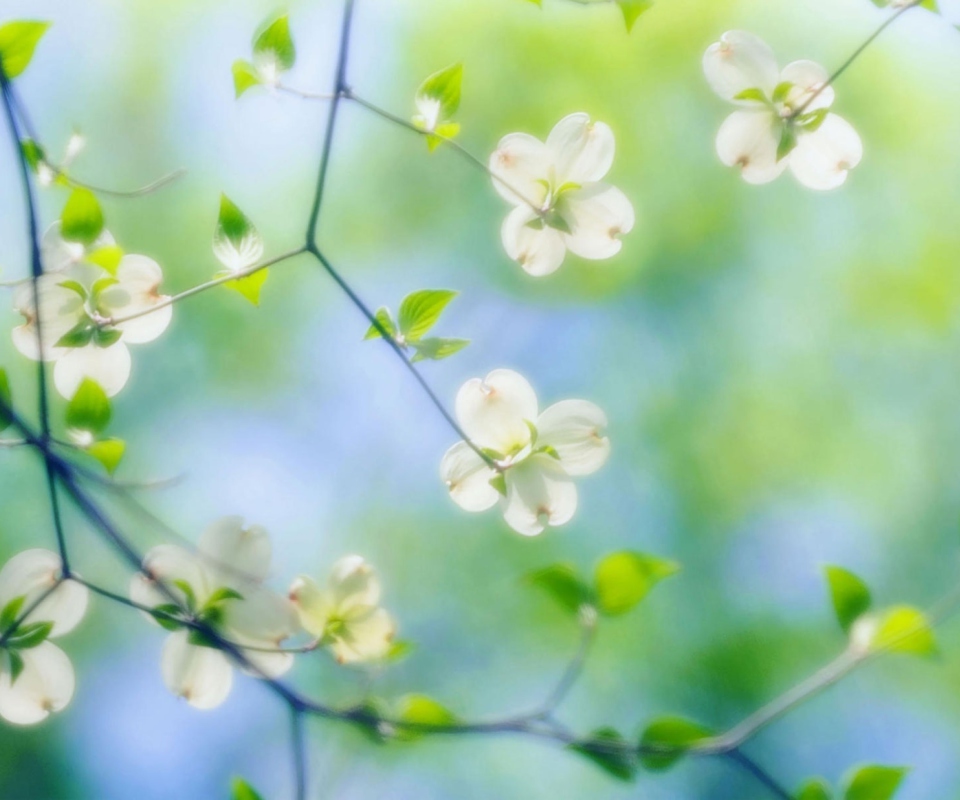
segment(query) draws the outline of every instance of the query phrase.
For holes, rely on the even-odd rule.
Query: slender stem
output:
[[[176,181],[187,173],[186,168],[179,168],[143,186],[130,190],[118,190],[103,187],[80,180],[68,174],[60,168],[50,163],[46,162],[58,177],[62,177],[67,183],[74,187],[84,188],[99,194],[128,199],[142,197],[153,193]]]
[[[0,448],[15,448],[25,446],[29,444],[26,440],[22,439],[2,439],[0,442]]]
[[[294,765],[295,785],[295,794],[296,800],[305,800],[307,793],[307,778],[306,747],[304,727],[304,712],[302,708],[290,707],[291,718],[292,748]]]
[[[325,270],[374,328],[380,333],[381,337],[401,360],[447,423],[468,446],[492,469],[500,472],[501,466],[473,442],[459,424],[447,410],[441,401],[409,358],[403,348],[385,328],[373,312],[362,300],[319,249],[311,245],[307,250],[315,256]]]
[[[235,280],[243,279],[274,265],[302,254],[306,251],[305,247],[300,247],[235,273],[225,274],[206,282],[169,297],[162,301],[140,311],[104,319],[97,322],[100,327],[110,327],[154,313],[161,309],[175,304],[183,300]]]
[[[772,778],[772,776],[763,769],[753,760],[739,750],[733,750],[725,755],[728,759],[742,768],[756,780],[763,785],[775,796],[781,800],[792,800],[793,795]]]
[[[587,606],[581,610],[580,641],[579,646],[574,656],[568,664],[558,683],[547,698],[537,715],[541,718],[548,717],[559,707],[582,674],[584,668],[595,638],[597,625],[597,613],[592,607]]]
[[[339,45],[339,50],[331,106],[321,148],[321,155],[315,192],[308,220],[306,235],[306,247],[315,247],[316,234],[330,159],[336,121],[341,99],[346,85],[346,76],[351,28],[354,8],[354,0],[345,0]]]
[[[327,101],[332,100],[336,97],[336,93],[314,93],[301,90],[281,84],[275,87],[277,91],[301,98],[307,100],[320,100]]]

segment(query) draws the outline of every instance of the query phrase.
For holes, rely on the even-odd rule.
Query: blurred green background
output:
[[[501,250],[498,227],[507,210],[484,176],[442,150],[428,156],[423,140],[347,104],[341,118],[321,230],[322,247],[370,304],[393,306],[413,288],[461,289],[437,333],[473,339],[465,352],[422,369],[448,403],[462,382],[497,367],[517,368],[534,383],[543,404],[570,397],[590,398],[609,413],[613,455],[605,469],[581,484],[581,506],[573,523],[529,541],[512,533],[495,512],[468,516],[451,503],[438,477],[439,459],[454,437],[384,346],[361,341],[366,323],[312,262],[300,259],[272,270],[259,310],[225,289],[185,301],[161,341],[134,349],[134,377],[115,405],[114,431],[130,444],[121,478],[185,478],[143,498],[152,510],[192,540],[215,517],[239,512],[273,532],[277,588],[301,571],[323,576],[336,557],[358,551],[377,565],[402,634],[419,647],[377,682],[381,695],[428,692],[467,718],[497,717],[535,704],[553,685],[576,646],[576,626],[520,580],[532,568],[568,559],[587,571],[601,554],[628,547],[678,559],[684,566],[633,614],[602,626],[593,659],[562,715],[579,732],[610,723],[632,736],[652,716],[675,711],[722,729],[812,672],[844,646],[822,587],[821,566],[836,562],[863,574],[882,603],[929,604],[956,583],[960,506],[960,224],[960,35],[924,10],[908,13],[841,79],[835,109],[862,134],[867,156],[843,189],[826,195],[803,190],[787,175],[768,187],[749,187],[714,157],[713,138],[729,107],[712,95],[699,70],[703,50],[728,28],[747,28],[772,44],[782,63],[803,57],[836,67],[884,18],[869,0],[662,0],[627,36],[616,8],[514,0],[359,0],[350,74],[357,93],[405,116],[421,79],[453,61],[465,62],[462,143],[485,159],[503,133],[520,130],[544,137],[560,117],[581,109],[613,126],[619,151],[610,179],[634,200],[639,223],[612,262],[568,261],[553,278],[529,279]],[[49,19],[55,23],[18,86],[48,149],[57,154],[76,125],[90,141],[73,174],[100,185],[132,188],[182,165],[188,176],[157,194],[134,200],[103,199],[109,227],[126,250],[156,257],[173,292],[206,280],[218,269],[209,246],[222,190],[254,219],[272,255],[300,243],[327,106],[255,90],[234,102],[229,65],[249,53],[251,32],[278,7],[271,1],[6,0],[1,16]],[[62,643],[78,666],[78,693],[68,710],[35,729],[0,726],[0,796],[14,800],[222,798],[230,775],[242,773],[271,800],[292,793],[286,712],[265,689],[244,678],[217,712],[197,712],[167,694],[158,675],[162,633],[128,610],[96,601],[84,625]],[[343,725],[309,723],[314,798],[762,798],[762,790],[724,762],[700,760],[627,788],[563,751],[519,738],[453,738],[380,749]],[[833,780],[862,760],[912,765],[903,800],[960,797],[960,635],[946,627],[939,663],[891,659],[872,665],[759,735],[746,749],[789,787],[816,773]],[[0,557],[54,542],[38,461],[28,452],[0,451]],[[288,5],[300,58],[287,83],[316,92],[329,90],[341,6],[332,0],[295,0]],[[21,277],[28,268],[23,213],[10,145],[0,147],[0,281]],[[292,677],[317,698],[343,704],[358,698],[363,678],[317,657],[303,660]],[[79,571],[123,592],[129,575],[80,518],[68,518]],[[1,336],[0,357],[25,408],[31,408],[34,368]],[[143,549],[164,538],[148,520],[116,510]],[[55,220],[67,196],[56,188],[41,195],[44,221]],[[19,320],[5,309],[4,330]]]

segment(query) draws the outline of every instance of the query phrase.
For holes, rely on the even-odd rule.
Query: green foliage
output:
[[[841,567],[828,565],[824,570],[832,602],[840,627],[848,633],[854,621],[864,614],[871,606],[871,594],[865,583],[853,573]]]
[[[385,661],[393,663],[400,661],[406,658],[416,649],[416,645],[412,642],[408,640],[394,640],[391,645],[385,657]]]
[[[8,601],[0,612],[0,635],[3,635],[16,621],[26,600],[26,596],[18,596]]]
[[[214,253],[220,262],[230,270],[245,269],[255,265],[263,249],[263,243],[261,235],[247,216],[225,194],[221,194],[219,213],[213,239],[213,247]],[[268,269],[261,269],[251,274],[226,282],[224,286],[239,293],[254,305],[259,305],[261,290],[268,277]]]
[[[640,752],[640,762],[645,768],[652,771],[663,771],[668,769],[679,760],[690,747],[697,742],[711,736],[711,731],[699,724],[683,718],[670,716],[657,719],[650,723],[641,735],[640,748],[653,748],[656,752]]]
[[[101,207],[95,195],[90,191],[84,188],[78,188],[73,190],[61,214],[61,235],[65,240],[79,242],[85,245],[91,245],[98,237],[104,228],[104,219]]]
[[[8,638],[6,645],[10,649],[23,650],[35,648],[44,642],[48,637],[53,627],[53,622],[37,622],[20,626],[16,631],[14,635]]]
[[[463,66],[459,63],[445,68],[429,76],[418,88],[415,102],[422,113],[414,117],[414,125],[428,133],[427,142],[429,150],[433,151],[441,142],[443,138],[453,138],[459,133],[460,125],[452,121],[452,117],[459,109],[461,97]]]
[[[576,616],[582,607],[593,605],[594,601],[593,593],[589,586],[579,578],[574,567],[568,564],[558,563],[529,573],[525,578],[529,583],[541,589],[551,597],[565,610]]]
[[[629,782],[635,779],[637,771],[636,758],[629,745],[619,732],[610,727],[603,727],[593,732],[587,742],[569,745],[568,749],[581,754],[587,758],[609,775],[622,781]]]
[[[832,794],[830,787],[823,779],[818,778],[814,778],[805,782],[798,791],[795,796],[795,800],[831,800]]]
[[[10,649],[7,653],[10,665],[10,671],[11,675],[10,682],[11,686],[14,684],[22,673],[25,665],[22,657],[19,652]]]
[[[8,79],[16,78],[26,69],[32,59],[36,46],[49,27],[51,23],[36,21],[13,21],[0,26],[0,66]]]
[[[408,694],[401,698],[398,705],[398,720],[415,725],[421,725],[431,727],[443,727],[452,725],[457,722],[457,717],[443,705],[428,696],[419,694]],[[424,733],[415,729],[401,727],[396,734],[396,738],[405,741],[411,741],[421,737]]]
[[[12,395],[6,370],[0,367],[0,433],[8,428],[13,424],[12,407]]]
[[[46,156],[42,148],[38,143],[31,139],[25,139],[21,141],[21,151],[25,159],[33,172],[36,173],[40,164],[46,161]]]
[[[264,27],[255,36],[253,42],[253,53],[259,59],[268,59],[274,63],[279,71],[289,70],[294,65],[296,58],[296,50],[290,34],[288,14],[275,19]]]
[[[843,795],[843,800],[889,800],[894,796],[907,772],[906,768],[869,765],[858,769],[849,776],[846,782],[846,788]]]
[[[416,352],[410,360],[415,363],[424,360],[442,360],[460,351],[470,343],[468,339],[450,338],[429,337],[412,344]]]
[[[262,796],[245,780],[240,777],[234,777],[231,782],[231,800],[263,800]]]
[[[247,276],[226,282],[224,286],[240,294],[255,306],[259,306],[262,288],[268,277],[269,269],[262,269]]]
[[[108,245],[98,248],[87,254],[85,258],[86,261],[101,267],[111,275],[115,275],[123,255],[123,251],[119,246],[113,245]]]
[[[423,337],[436,323],[445,308],[458,293],[451,290],[428,290],[417,290],[402,299],[399,311],[399,322],[395,322],[388,308],[382,306],[375,314],[376,319],[391,337],[404,348],[414,348],[414,354],[411,361],[416,362],[424,360],[441,360],[458,352],[469,344],[469,340],[455,338]],[[383,334],[372,324],[365,334],[364,340],[379,338]]]
[[[650,9],[653,5],[652,0],[616,0],[624,19],[627,31],[631,32],[637,19],[644,13]]]
[[[886,611],[880,619],[871,644],[873,649],[924,656],[931,656],[937,653],[938,649],[931,625],[925,614],[918,609],[908,606],[896,606]]]
[[[103,389],[93,380],[86,378],[81,384],[67,406],[65,420],[68,427],[93,433],[100,433],[107,427],[111,418],[111,404]]]
[[[235,94],[235,98],[239,98],[249,89],[261,83],[261,78],[254,65],[245,60],[239,59],[232,64],[232,71]]]
[[[763,91],[758,88],[749,88],[744,90],[743,90],[734,96],[734,100],[749,100],[764,103],[768,101]]]
[[[624,551],[611,554],[602,559],[597,566],[595,574],[596,593],[599,611],[609,616],[624,614],[640,602],[657,583],[679,571],[680,567],[677,563],[637,552]]]
[[[126,445],[123,440],[116,438],[110,438],[94,442],[86,448],[86,452],[100,463],[108,473],[112,475],[119,466],[125,453]]]

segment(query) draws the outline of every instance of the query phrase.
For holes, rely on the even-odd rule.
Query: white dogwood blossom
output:
[[[54,381],[59,393],[70,399],[85,378],[89,378],[99,385],[109,397],[117,394],[127,382],[131,369],[131,358],[127,345],[151,342],[165,331],[172,317],[172,307],[164,304],[169,298],[158,291],[163,275],[156,262],[143,255],[123,255],[113,273],[85,259],[91,249],[63,241],[56,233],[45,236],[44,254],[49,254],[51,267],[38,281],[39,314],[35,303],[33,284],[29,281],[20,284],[14,294],[14,307],[24,318],[24,323],[13,329],[13,343],[28,358],[55,362]],[[133,314],[143,315],[113,325],[107,324],[109,320]],[[102,240],[109,245],[112,241],[107,233]],[[38,316],[41,330],[38,336]]]
[[[0,716],[13,724],[28,725],[38,723],[53,713],[61,710],[71,701],[75,688],[75,674],[70,660],[61,649],[48,640],[72,631],[83,617],[87,606],[89,593],[85,586],[73,581],[60,581],[63,563],[57,554],[43,549],[31,549],[14,556],[0,570],[0,606],[3,623],[0,627],[5,642],[0,649]],[[19,619],[19,623],[13,631],[6,630]],[[29,610],[22,620],[21,615]]]
[[[596,260],[610,258],[621,250],[620,236],[632,230],[635,220],[633,206],[622,191],[602,181],[612,166],[615,149],[614,134],[603,122],[592,122],[586,113],[573,113],[556,124],[545,142],[523,133],[509,134],[501,139],[489,162],[495,188],[514,208],[504,221],[501,232],[503,245],[509,257],[517,261],[530,275],[541,276],[552,273],[562,264],[567,250],[582,258]]]
[[[176,545],[163,544],[151,549],[144,558],[143,573],[132,578],[129,595],[134,602],[166,614],[150,618],[172,630],[164,645],[161,660],[162,679],[170,691],[201,710],[216,707],[226,699],[232,687],[233,664],[229,656],[188,623],[202,623],[214,630],[219,637],[237,646],[253,668],[244,670],[257,678],[282,676],[293,664],[293,654],[278,649],[281,642],[300,631],[295,610],[287,599],[262,585],[270,568],[271,546],[267,531],[259,526],[245,526],[241,517],[231,516],[216,521],[201,535],[196,553]]]
[[[443,457],[440,472],[453,500],[465,510],[475,512],[486,510],[499,502],[506,522],[517,532],[530,536],[539,534],[548,526],[562,525],[573,517],[579,500],[573,478],[595,472],[606,462],[611,444],[604,434],[607,423],[605,413],[594,404],[583,400],[562,400],[539,413],[536,394],[527,380],[514,371],[498,368],[482,379],[471,379],[461,388],[456,399],[457,418],[470,441],[497,464],[495,470],[465,441],[454,444]]]
[[[383,659],[389,651],[396,629],[395,622],[387,612],[379,607],[381,587],[372,567],[360,556],[350,555],[336,562],[325,587],[321,588],[309,576],[303,575],[296,578],[290,589],[290,599],[298,610],[302,626],[322,644],[329,646],[340,664],[349,664]]]
[[[850,124],[829,110],[835,98],[826,69],[810,60],[795,61],[780,71],[774,54],[767,44],[752,34],[741,31],[729,31],[707,49],[702,63],[705,75],[715,94],[741,107],[728,117],[719,130],[716,142],[717,153],[724,164],[739,167],[744,180],[755,185],[772,181],[788,168],[803,185],[816,190],[827,190],[839,187],[862,159],[863,149],[860,137]]]

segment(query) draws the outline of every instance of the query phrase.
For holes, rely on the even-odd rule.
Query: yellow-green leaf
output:
[[[639,603],[657,583],[679,571],[680,567],[676,562],[632,551],[624,551],[611,554],[600,561],[596,568],[595,583],[599,610],[606,615],[614,616],[625,613]]]
[[[0,65],[8,79],[16,78],[26,69],[32,59],[37,44],[50,26],[49,22],[33,21],[13,21],[0,26]]]

